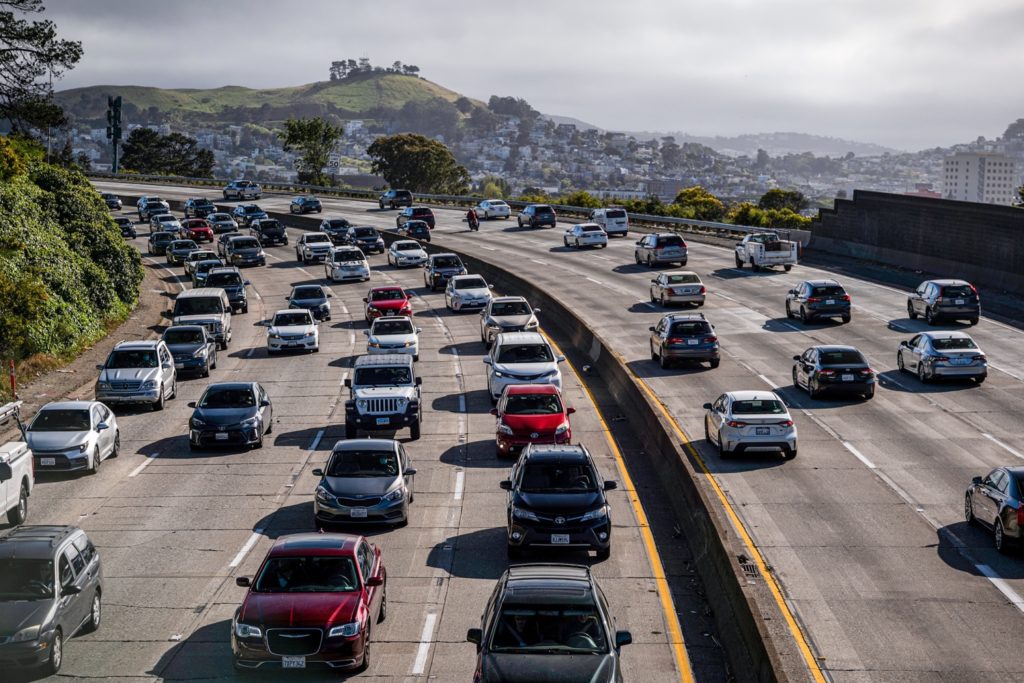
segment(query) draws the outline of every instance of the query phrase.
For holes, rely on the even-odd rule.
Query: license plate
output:
[[[950,362],[954,365],[968,365],[972,363],[972,359],[968,358],[953,358]]]
[[[762,435],[770,435],[770,427],[755,427],[755,435],[761,436]]]
[[[350,509],[350,516],[353,518],[365,518],[368,516],[368,512],[367,508],[363,507],[355,507]]]
[[[289,669],[302,669],[306,668],[306,661],[304,656],[282,656],[282,668]]]
[[[221,433],[216,433],[215,436],[215,440],[222,441],[228,440],[229,436],[229,434],[225,432]]]
[[[825,303],[828,305],[833,305],[835,304],[835,300],[834,299],[830,299],[825,301]]]
[[[963,299],[957,299],[955,300],[954,301],[955,305],[963,305],[965,304],[965,300]]]
[[[175,363],[175,368],[178,369],[182,369],[185,367],[184,363]]]
[[[551,534],[551,544],[569,544],[570,540],[570,536],[567,534]]]
[[[700,342],[696,339],[687,339],[686,341],[687,345],[696,345]]]
[[[840,379],[844,382],[849,382],[854,381],[854,375],[852,374],[843,374]]]
[[[40,458],[40,466],[55,466],[56,462],[55,458],[42,457],[44,458]]]
[[[386,417],[378,417],[380,418],[376,418],[376,425],[385,425],[389,424],[390,419]]]
[[[286,343],[287,348],[296,348],[300,346],[300,344],[296,343],[288,343],[287,345]]]

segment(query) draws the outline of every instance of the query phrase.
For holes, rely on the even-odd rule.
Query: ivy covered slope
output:
[[[137,302],[143,275],[140,254],[122,238],[100,196],[80,172],[43,163],[30,145],[0,137],[0,360],[14,359],[21,367],[21,378],[69,359],[104,336],[108,330],[127,317]],[[1,392],[0,399],[10,398]],[[5,385],[0,392],[9,391]]]

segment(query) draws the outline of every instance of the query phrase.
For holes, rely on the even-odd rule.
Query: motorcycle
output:
[[[467,222],[471,231],[477,231],[479,228],[479,218],[474,214],[469,214],[467,217]]]

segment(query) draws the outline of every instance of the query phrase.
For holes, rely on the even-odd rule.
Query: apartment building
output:
[[[1013,205],[1019,201],[1018,189],[1021,185],[1021,178],[1015,159],[1002,154],[978,152],[959,152],[944,159],[944,197],[950,199],[1002,205]]]

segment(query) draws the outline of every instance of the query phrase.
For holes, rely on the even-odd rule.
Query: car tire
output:
[[[196,444],[191,441],[191,438],[189,441],[189,450],[192,452],[198,451],[200,447]]]
[[[799,389],[800,387],[798,380],[797,372],[795,367],[791,371],[792,379],[792,383],[795,389]]]
[[[660,305],[664,308],[668,308],[669,304],[666,299],[664,293],[662,293],[660,299]]]
[[[976,317],[975,317],[968,319],[969,325],[973,326],[978,324],[980,318]]]
[[[907,313],[909,319],[913,320],[917,319],[918,315],[913,306],[912,302],[908,300],[907,305]]]
[[[82,631],[86,633],[91,633],[97,631],[100,627],[102,615],[102,608],[101,593],[97,590],[94,594],[90,607],[90,611],[89,618],[82,627]]]
[[[363,656],[360,663],[355,670],[358,674],[364,672],[368,669],[370,661],[369,657],[370,653],[370,635],[369,628],[364,639],[363,648]]]
[[[658,354],[655,352],[655,348],[652,342],[650,345],[650,352],[651,360],[653,361],[657,361],[658,359]]]
[[[634,252],[635,263],[638,265],[641,265],[641,260],[638,252]]]
[[[806,387],[809,398],[813,399],[817,399],[821,392],[820,387],[816,387],[812,382],[811,378],[808,378]]]
[[[379,612],[377,619],[377,623],[381,623],[385,621],[387,617],[387,594],[386,583],[382,588],[383,594],[382,592],[381,604]]]
[[[171,393],[169,398],[171,399],[175,399],[177,395],[177,385],[176,376],[175,378],[172,382],[172,386]]]
[[[875,391],[875,387],[871,386],[868,390],[864,392],[863,396],[865,400],[870,400],[874,397]]]
[[[264,435],[261,429],[257,442],[252,446],[252,450],[258,450],[263,448],[264,442]]]
[[[785,310],[786,318],[789,319],[793,319],[793,313],[792,313],[789,301],[787,300],[786,304],[785,305]]]
[[[599,561],[605,561],[610,559],[611,553],[611,549],[610,547],[606,549],[600,549],[597,551],[596,558]]]
[[[648,256],[646,260],[646,264],[649,269],[653,269],[656,265],[651,257],[652,256]]]
[[[355,424],[346,421],[345,426],[345,439],[353,439],[357,438],[357,434],[358,430]]]
[[[217,367],[217,355],[216,350],[214,350],[210,364],[210,369],[216,369]]]
[[[101,468],[102,457],[98,446],[95,447],[89,466],[88,472],[91,476],[97,474]]]
[[[974,378],[976,384],[982,384],[987,378],[987,372],[986,374],[980,375]]]
[[[902,373],[907,372],[904,361],[903,357],[902,352],[898,352],[897,357],[897,361],[898,371]]]
[[[973,512],[973,502],[970,494],[966,494],[965,497],[964,512],[965,522],[970,526],[977,526],[977,520]]]
[[[797,457],[797,449],[783,448],[783,460],[791,460]]]
[[[679,262],[680,266],[680,267],[684,267],[687,265],[688,261],[687,259],[683,259],[683,260]]]
[[[20,489],[18,502],[16,506],[7,511],[7,517],[8,523],[12,526],[16,526],[22,524],[26,521],[28,512],[28,503],[29,493],[26,485],[23,484]]]
[[[659,355],[659,365],[661,369],[669,369],[671,366],[671,360],[666,358],[662,351]]]
[[[563,244],[565,248],[568,248],[569,246],[567,238],[563,238]]]
[[[938,321],[933,311],[932,307],[928,307],[925,312],[925,319],[926,323],[930,326],[934,326],[938,324]]]
[[[993,534],[994,546],[997,551],[1003,554],[1009,554],[1009,546],[1006,540],[1002,522],[1000,518],[996,518],[993,527]]]
[[[418,420],[410,425],[410,435],[412,440],[419,440],[420,436],[421,429],[419,420]]]
[[[924,364],[919,362],[917,372],[919,381],[923,384],[927,384],[931,379],[925,369]]]
[[[805,308],[802,305],[799,312],[799,318],[802,324],[807,324],[810,322],[810,318],[808,316]]]
[[[712,369],[717,368],[719,367],[720,363],[720,359],[716,358],[715,359],[711,359],[709,360],[709,364]]]
[[[735,258],[735,267],[739,269],[743,268],[744,263],[738,255],[736,255]]]
[[[729,459],[732,455],[732,451],[728,450],[724,447],[724,441],[719,433],[717,446],[720,459],[725,460]]]
[[[164,389],[162,384],[159,389],[158,397],[157,401],[152,404],[152,411],[161,411],[164,409],[165,403]]]
[[[120,451],[120,435],[118,430],[115,434],[115,438],[113,446],[109,458],[118,458]]]
[[[46,661],[42,666],[42,672],[46,675],[55,675],[60,671],[63,659],[63,637],[61,629],[59,627],[55,630],[49,650],[49,655]]]

